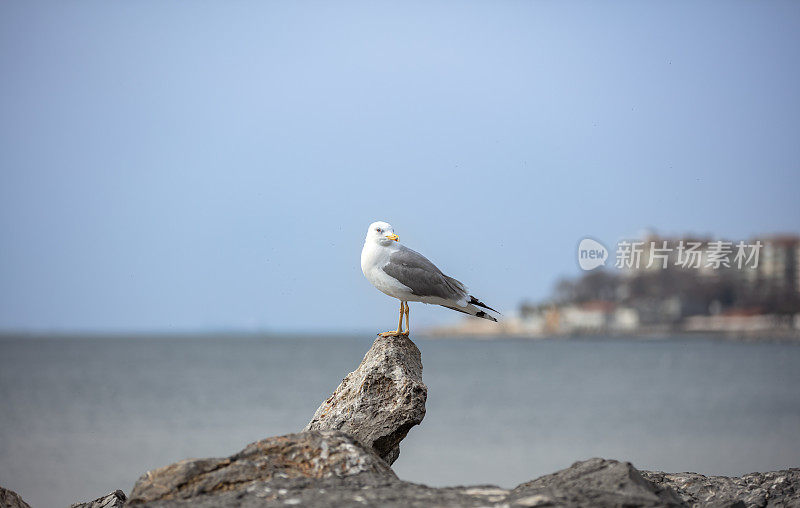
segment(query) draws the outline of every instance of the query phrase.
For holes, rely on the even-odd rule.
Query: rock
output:
[[[141,478],[134,488],[129,503],[146,508],[206,508],[314,506],[323,507],[357,506],[398,508],[403,507],[482,507],[511,508],[534,507],[686,507],[703,506],[736,508],[770,506],[800,506],[800,470],[756,473],[739,478],[707,477],[691,473],[671,474],[636,470],[630,463],[596,458],[575,463],[570,467],[523,484],[510,491],[491,485],[437,488],[401,481],[373,451],[347,435],[336,431],[310,431],[264,440],[250,445],[241,452],[226,459],[200,459],[183,461],[148,473]]]
[[[16,492],[0,487],[0,508],[31,508]]]
[[[346,376],[330,397],[322,403],[304,430],[340,430],[354,437],[366,446],[370,447],[390,465],[399,457],[399,444],[413,426],[420,424],[424,417],[427,389],[422,380],[422,367],[420,351],[408,337],[377,338],[357,369]]]
[[[642,475],[654,484],[672,489],[689,506],[750,507],[765,507],[800,506],[800,468],[762,473],[753,473],[738,477],[706,476],[695,473],[668,473],[643,471]]]
[[[214,495],[182,500],[163,500],[136,506],[143,508],[254,508],[300,506],[312,506],[316,508],[360,506],[364,507],[401,508],[411,507],[428,508],[432,506],[445,507],[477,507],[503,506],[497,502],[508,492],[496,487],[466,487],[434,488],[397,480],[384,483],[368,484],[359,486],[358,482],[341,483],[330,480],[292,480],[276,479],[270,482],[254,482],[245,491],[221,492]]]
[[[634,506],[651,507],[684,506],[683,502],[668,486],[657,486],[646,479],[630,463],[596,458],[574,463],[571,467],[517,486],[509,495],[505,502],[512,506],[560,506],[583,507],[606,506]]]
[[[203,496],[231,493],[236,496],[246,494],[254,482],[268,483],[274,480],[291,485],[308,485],[307,480],[320,480],[331,479],[330,485],[338,485],[346,478],[356,478],[356,486],[397,481],[392,469],[372,451],[351,437],[339,431],[311,431],[265,439],[251,444],[238,453],[226,458],[189,459],[148,472],[137,481],[130,495],[129,503],[133,504],[167,500],[191,499],[192,503],[202,501]],[[219,499],[210,504],[225,506]]]
[[[69,508],[122,508],[125,503],[126,499],[125,493],[119,489],[104,496],[88,502],[72,504]]]

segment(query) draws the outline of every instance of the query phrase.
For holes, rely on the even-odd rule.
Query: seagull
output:
[[[361,265],[362,271],[369,282],[384,294],[400,300],[400,316],[397,330],[380,333],[382,337],[401,336],[409,336],[410,330],[408,302],[412,301],[438,305],[467,314],[496,322],[497,320],[482,309],[498,312],[470,294],[467,288],[459,281],[446,275],[424,256],[400,244],[392,226],[386,222],[378,221],[369,225],[361,255]],[[406,322],[406,331],[401,330],[404,314]]]

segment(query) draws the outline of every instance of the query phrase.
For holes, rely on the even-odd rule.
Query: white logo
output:
[[[592,270],[600,266],[605,264],[608,258],[608,250],[599,242],[590,238],[584,238],[580,243],[578,247],[578,261],[580,268],[586,271]]]

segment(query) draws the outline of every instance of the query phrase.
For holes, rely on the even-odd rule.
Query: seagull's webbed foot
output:
[[[379,333],[378,335],[382,337],[394,337],[408,334],[408,332],[402,332],[398,330],[393,330],[395,331],[390,331]]]
[[[380,333],[378,335],[382,337],[387,337],[408,336],[409,332],[408,331],[402,332],[402,324],[403,318],[407,304],[401,300],[400,305],[399,321],[397,330]]]

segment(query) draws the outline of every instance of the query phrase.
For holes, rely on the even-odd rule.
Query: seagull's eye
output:
[[[376,230],[378,233],[382,233],[382,230],[380,228],[376,228]]]

